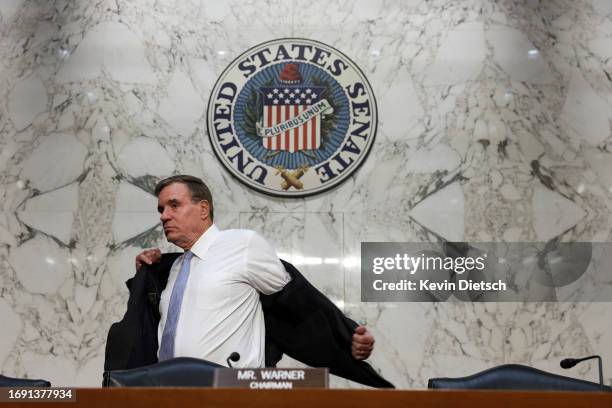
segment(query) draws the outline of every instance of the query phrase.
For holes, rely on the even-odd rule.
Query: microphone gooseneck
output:
[[[598,355],[593,355],[591,356],[585,357],[577,359],[573,358],[568,358],[564,359],[560,362],[560,366],[565,369],[568,369],[573,367],[577,364],[583,361],[593,359],[598,359],[599,377],[599,383],[602,390],[604,390],[603,377],[603,369],[602,358]]]

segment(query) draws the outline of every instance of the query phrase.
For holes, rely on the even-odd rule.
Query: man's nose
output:
[[[161,212],[160,217],[160,219],[162,223],[170,219],[169,211],[166,209],[165,209]]]

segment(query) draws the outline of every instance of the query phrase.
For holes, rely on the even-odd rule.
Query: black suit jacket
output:
[[[329,367],[331,373],[372,387],[389,388],[394,386],[380,376],[368,363],[354,359],[351,354],[352,336],[357,323],[348,318],[325,296],[310,284],[296,268],[288,262],[281,261],[292,279],[282,290],[271,295],[260,295],[264,313],[266,331],[265,358],[267,366],[274,366],[285,354],[312,367]],[[105,371],[135,368],[156,363],[158,346],[157,331],[160,318],[159,309],[160,296],[167,283],[170,268],[180,253],[163,254],[160,264],[145,265],[126,283],[130,292],[126,314],[121,321],[113,324],[109,330],[105,355]]]

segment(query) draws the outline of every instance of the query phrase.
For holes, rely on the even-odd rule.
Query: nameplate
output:
[[[327,368],[260,368],[256,369],[240,368],[220,368],[215,370],[213,387],[218,388],[237,388],[260,389],[285,389],[308,388],[328,388],[329,373]]]

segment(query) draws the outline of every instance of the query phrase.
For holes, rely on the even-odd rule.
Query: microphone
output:
[[[577,364],[583,361],[593,359],[598,359],[599,373],[599,382],[602,389],[604,389],[603,380],[603,375],[602,358],[598,355],[593,355],[586,357],[577,359],[571,358],[566,358],[560,362],[560,366],[565,369],[568,369],[573,367]]]
[[[231,365],[230,360],[234,362],[235,362],[239,361],[240,357],[240,354],[237,352],[232,352],[226,360],[228,367],[233,368],[232,363]]]

